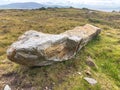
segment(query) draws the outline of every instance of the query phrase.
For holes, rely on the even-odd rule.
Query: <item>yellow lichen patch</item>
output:
[[[47,48],[44,52],[45,52],[46,56],[50,58],[51,56],[51,58],[56,56],[60,56],[58,57],[61,58],[67,53],[67,49],[66,51],[64,44],[58,44],[60,45],[55,45]]]

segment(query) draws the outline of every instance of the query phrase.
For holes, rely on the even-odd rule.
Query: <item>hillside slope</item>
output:
[[[120,88],[120,13],[110,13],[95,11],[84,9],[48,9],[46,10],[0,10],[0,89],[2,90],[4,86],[4,85],[8,84],[13,90],[68,90],[119,90]],[[87,23],[92,24],[101,28],[102,30],[101,34],[98,37],[93,40],[78,53],[74,59],[67,61],[59,63],[54,64],[49,66],[41,67],[33,67],[29,68],[24,66],[21,66],[10,61],[6,58],[6,51],[9,46],[15,41],[16,41],[18,37],[28,30],[35,30],[40,31],[46,33],[55,33],[57,34],[73,28],[77,26],[79,26],[87,24]],[[85,77],[91,77],[97,80],[98,83],[96,85],[92,85],[88,84],[83,78]],[[89,66],[85,63],[90,58],[95,62],[96,66],[96,67]]]

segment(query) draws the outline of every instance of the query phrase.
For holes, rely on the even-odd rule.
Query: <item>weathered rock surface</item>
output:
[[[57,35],[53,34],[46,34],[44,33],[31,30],[26,32],[25,34],[20,37],[19,37],[18,41],[15,42],[8,48],[7,53],[8,59],[9,59],[14,62],[24,65],[31,66],[42,66],[51,64],[55,62],[61,61],[68,60],[74,57],[79,50],[89,42],[87,41],[89,41],[100,33],[101,29],[91,25],[87,24],[86,25],[81,27],[77,27],[72,30],[69,30],[63,33]]]

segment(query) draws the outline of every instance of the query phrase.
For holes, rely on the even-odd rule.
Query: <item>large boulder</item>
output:
[[[55,62],[58,62],[68,60],[74,57],[79,50],[89,42],[87,41],[89,41],[100,33],[101,29],[91,25],[87,24],[86,25],[81,27],[77,27],[72,30],[69,30],[63,33],[57,35],[55,34],[47,34],[40,32],[35,31],[31,30],[24,33],[26,34],[24,34],[17,39],[19,40],[15,42],[8,48],[7,52],[7,58],[14,62],[24,65],[31,66],[42,66],[51,64]]]

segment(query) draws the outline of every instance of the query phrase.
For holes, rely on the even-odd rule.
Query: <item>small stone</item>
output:
[[[91,72],[87,70],[85,72],[87,75],[91,76]]]
[[[7,84],[4,88],[4,90],[11,90],[10,86],[8,85]]]
[[[53,82],[53,85],[55,85],[55,82]]]
[[[76,72],[80,75],[83,73],[80,72]]]
[[[97,69],[97,66],[93,60],[91,59],[93,58],[88,57],[87,61],[86,59],[86,64],[91,67],[96,67]]]
[[[97,81],[95,79],[87,77],[84,77],[84,81],[85,79],[89,84],[93,85],[97,83]]]

